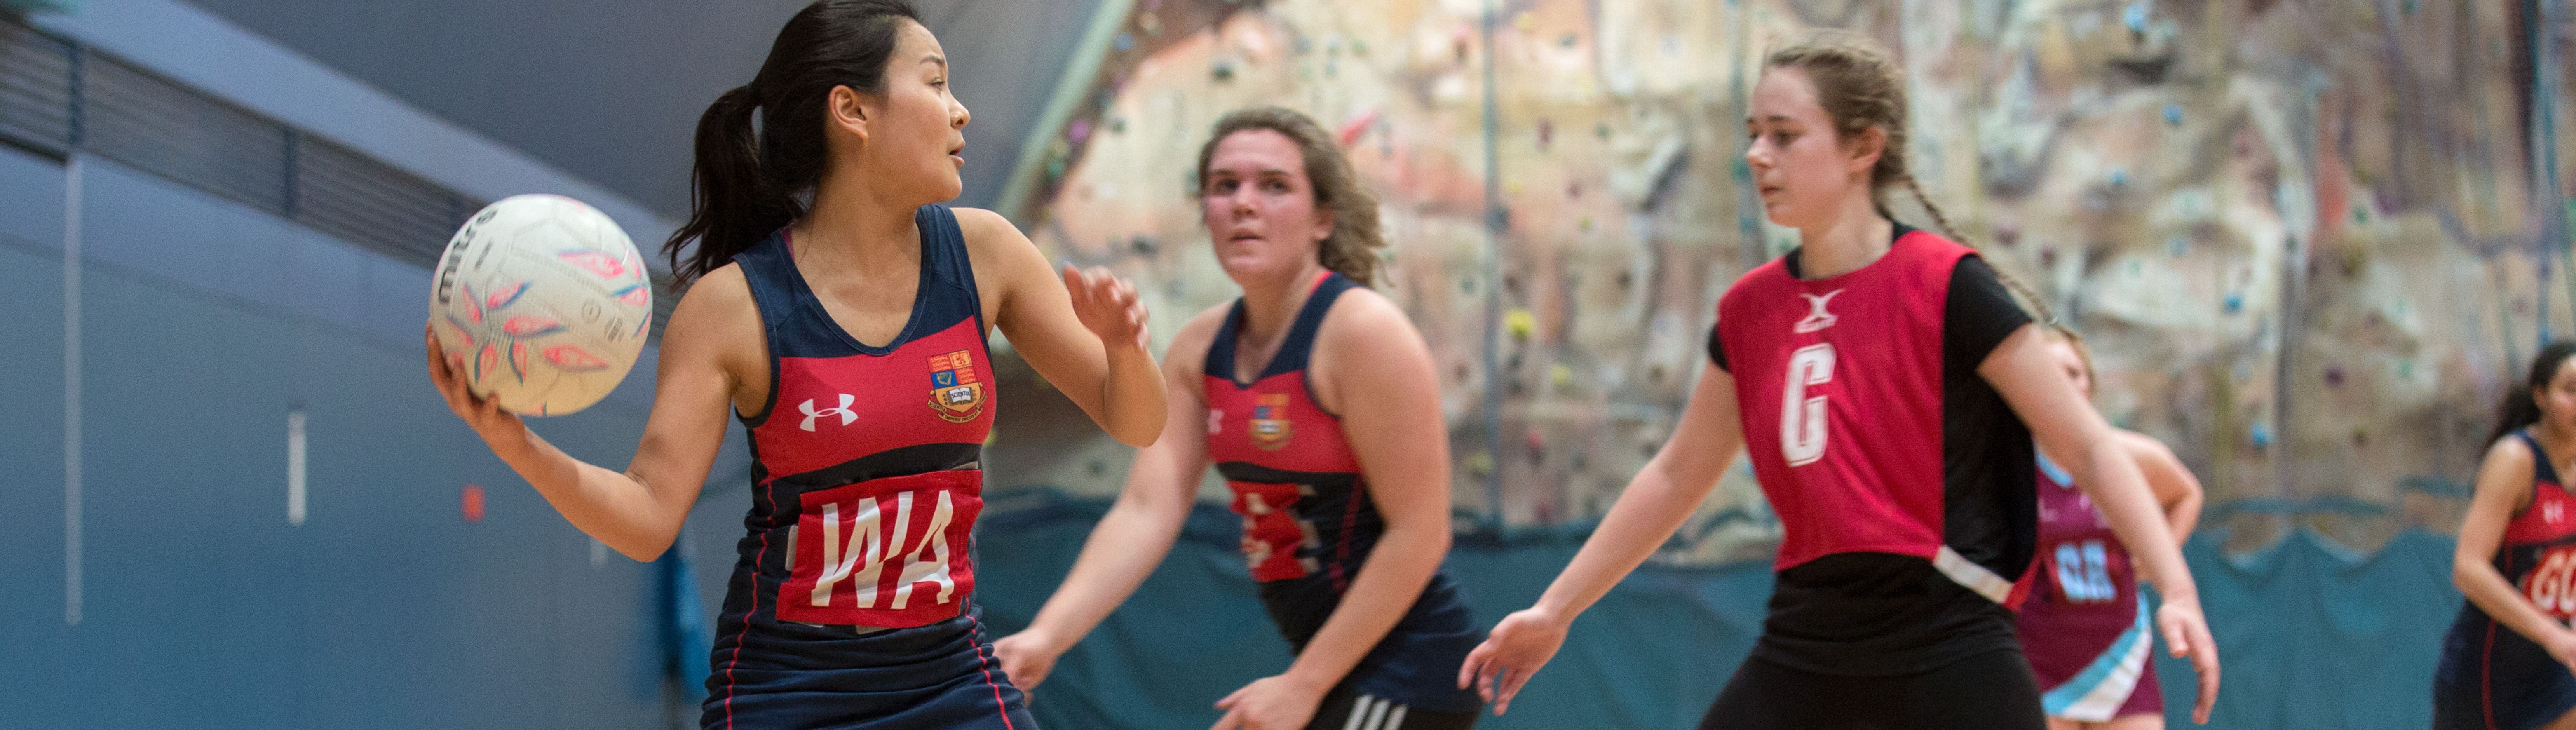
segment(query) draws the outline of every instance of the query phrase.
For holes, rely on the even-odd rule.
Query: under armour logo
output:
[[[800,405],[800,409],[805,416],[800,425],[800,429],[811,432],[816,430],[815,424],[817,419],[823,416],[835,414],[839,416],[841,425],[847,426],[856,420],[857,416],[850,408],[856,398],[850,394],[838,394],[838,407],[816,410],[814,399],[808,399]]]
[[[2564,503],[2552,501],[2542,504],[2543,520],[2553,524],[2563,521],[2565,517],[2564,510]]]
[[[1845,291],[1839,289],[1822,295],[1798,294],[1811,305],[1811,313],[1792,327],[1795,333],[1805,333],[1817,331],[1834,325],[1839,317],[1827,311],[1827,304],[1834,297]]]

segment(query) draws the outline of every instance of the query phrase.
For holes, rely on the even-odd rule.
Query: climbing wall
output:
[[[1908,70],[1917,176],[1961,233],[2095,343],[2102,383],[2097,403],[2116,423],[2165,439],[2210,486],[2217,524],[2239,524],[2250,541],[2300,523],[2373,547],[2404,525],[2451,521],[2495,396],[2544,331],[2569,332],[2576,288],[2563,239],[2568,211],[2548,154],[2576,161],[2576,145],[2545,121],[2568,112],[2565,22],[2530,22],[2521,4],[2436,0],[2237,2],[1530,0],[1500,3],[1489,24],[1478,0],[1324,1],[1139,0],[1077,112],[1050,147],[1035,203],[1013,213],[1055,257],[1111,267],[1144,283],[1161,345],[1179,322],[1237,292],[1214,262],[1189,189],[1196,150],[1220,114],[1256,103],[1296,107],[1337,130],[1359,172],[1381,193],[1391,272],[1381,289],[1409,310],[1440,361],[1459,509],[1489,527],[1576,526],[1599,515],[1666,436],[1700,368],[1717,297],[1736,276],[1796,243],[1751,207],[1742,155],[1743,103],[1763,52],[1823,26],[1863,31],[1895,52]],[[998,464],[1018,445],[1029,468],[1006,478],[1104,495],[1120,485],[1123,450],[1061,436],[1059,409],[1000,434]],[[1766,555],[1777,530],[1740,463],[1667,558],[1699,563]],[[1898,217],[1929,225],[1918,205],[1895,201]],[[1069,457],[1030,459],[1026,443]]]

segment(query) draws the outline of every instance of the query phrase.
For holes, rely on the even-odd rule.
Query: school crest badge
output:
[[[932,388],[930,392],[929,405],[944,420],[959,423],[970,421],[980,416],[985,402],[986,392],[975,371],[969,351],[961,350],[929,358]]]
[[[1258,394],[1251,416],[1248,432],[1254,445],[1263,450],[1274,451],[1285,447],[1293,434],[1292,424],[1286,413],[1290,396],[1286,394]]]

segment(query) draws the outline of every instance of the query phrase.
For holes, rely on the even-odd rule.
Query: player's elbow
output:
[[[1155,428],[1147,429],[1140,427],[1114,429],[1109,433],[1113,438],[1124,445],[1137,448],[1149,447],[1156,443],[1160,434],[1160,424],[1155,424]]]
[[[652,562],[656,560],[669,549],[673,541],[667,539],[650,543],[632,542],[623,545],[611,546],[621,554],[639,562]]]
[[[601,540],[612,549],[627,557],[640,562],[653,562],[670,549],[676,541],[679,532],[678,525],[671,525],[667,529],[656,526],[625,535],[616,540]]]
[[[1162,402],[1158,400],[1150,404],[1150,412],[1138,412],[1124,418],[1112,418],[1103,423],[1104,429],[1114,439],[1127,446],[1138,448],[1150,447],[1158,441],[1168,422]]]

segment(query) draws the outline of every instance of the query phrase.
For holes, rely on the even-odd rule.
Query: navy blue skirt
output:
[[[2510,628],[2498,624],[2472,605],[2466,605],[2446,637],[2434,680],[2434,729],[2439,730],[2530,730],[2544,726],[2576,708],[2576,677],[2542,648]]]
[[[859,634],[850,629],[761,620],[716,639],[700,726],[710,730],[1036,730],[1023,696],[1003,674],[971,609],[968,614],[924,626]]]

